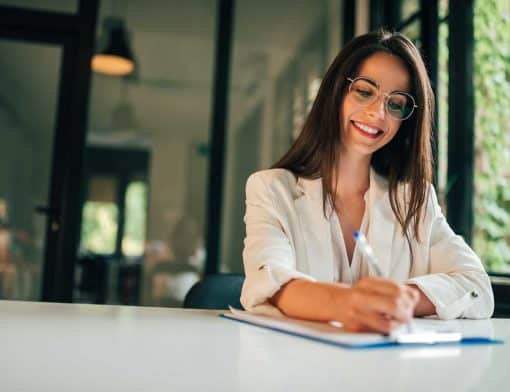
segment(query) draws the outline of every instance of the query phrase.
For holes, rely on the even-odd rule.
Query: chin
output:
[[[374,154],[379,148],[369,148],[365,146],[357,146],[355,149],[356,152],[361,155],[370,156]]]
[[[344,150],[355,153],[358,155],[366,156],[370,156],[380,148],[381,147],[367,146],[362,144],[358,142],[351,142],[347,144],[346,144],[344,148]]]

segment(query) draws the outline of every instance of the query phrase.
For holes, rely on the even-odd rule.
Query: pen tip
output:
[[[359,236],[359,231],[356,230],[353,235],[356,240]]]

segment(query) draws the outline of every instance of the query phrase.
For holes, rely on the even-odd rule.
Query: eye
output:
[[[392,95],[388,100],[388,108],[392,111],[399,112],[403,112],[405,109],[407,105],[407,99],[408,98],[403,95]]]
[[[364,98],[369,98],[373,96],[373,91],[369,89],[358,87],[357,86],[354,90],[354,91],[359,97]]]
[[[395,111],[402,111],[404,107],[400,104],[395,102],[389,101],[388,105],[390,109],[390,110]]]

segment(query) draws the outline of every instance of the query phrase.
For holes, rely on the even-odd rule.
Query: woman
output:
[[[273,168],[253,174],[247,181],[245,222],[247,233],[243,255],[246,277],[241,296],[242,305],[249,311],[273,315],[282,313],[292,317],[322,321],[338,320],[349,330],[388,332],[415,316],[436,315],[440,318],[486,318],[492,315],[494,304],[490,281],[479,259],[460,237],[454,234],[442,215],[432,184],[431,128],[433,121],[433,95],[423,61],[413,43],[401,34],[378,31],[355,38],[341,51],[328,69],[301,133],[291,148]],[[384,276],[378,278],[355,245],[352,233],[356,230],[363,231],[378,258]]]

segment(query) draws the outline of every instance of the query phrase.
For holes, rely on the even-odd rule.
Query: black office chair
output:
[[[244,281],[244,276],[236,274],[213,274],[205,276],[199,281],[193,285],[186,295],[183,305],[184,308],[219,309],[228,309],[229,305],[239,309],[243,309],[240,300],[241,289]]]
[[[77,302],[84,302],[98,304],[104,304],[107,302],[108,290],[108,281],[109,265],[113,260],[108,256],[92,254],[88,254],[78,258],[77,267],[81,269],[80,278],[77,287],[79,292]]]

